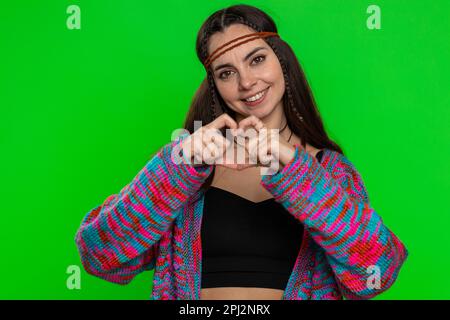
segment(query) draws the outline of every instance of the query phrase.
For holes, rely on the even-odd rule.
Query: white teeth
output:
[[[245,101],[252,102],[257,100],[261,98],[265,93],[265,91],[261,92],[252,97],[251,97],[247,99],[245,99]]]

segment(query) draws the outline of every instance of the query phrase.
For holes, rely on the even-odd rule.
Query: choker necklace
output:
[[[280,129],[282,130],[278,132],[280,133],[283,132],[287,126],[287,121],[285,125],[283,128],[284,129]],[[293,133],[291,129],[291,133],[288,140],[286,141],[289,142],[291,138]]]

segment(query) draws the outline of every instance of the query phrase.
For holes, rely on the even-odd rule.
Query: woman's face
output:
[[[285,84],[281,66],[277,57],[270,46],[262,39],[257,39],[238,46],[234,48],[222,55],[213,62],[211,66],[216,86],[221,96],[229,108],[235,111],[244,117],[254,115],[261,119],[265,118],[278,108],[282,108],[282,99],[285,89]],[[240,36],[255,32],[253,29],[241,24],[233,24],[221,32],[216,33],[211,36],[208,48],[209,54],[222,45]]]

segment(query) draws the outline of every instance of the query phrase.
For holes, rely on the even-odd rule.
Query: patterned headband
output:
[[[272,37],[272,36],[279,37],[278,33],[272,32],[254,32],[256,33],[251,33],[234,39],[226,43],[218,48],[208,56],[204,63],[205,68],[208,69],[212,62],[225,53],[234,48],[242,44],[261,38]],[[245,39],[227,48],[225,48],[229,45],[237,41],[242,40],[240,39]],[[244,38],[249,38],[247,39]]]

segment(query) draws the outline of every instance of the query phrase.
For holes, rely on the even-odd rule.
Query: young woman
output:
[[[253,6],[237,5],[215,12],[202,25],[197,38],[197,53],[208,74],[196,93],[185,123],[187,133],[163,147],[119,194],[112,195],[86,215],[76,235],[76,241],[84,267],[89,273],[115,283],[126,284],[142,271],[154,269],[152,298],[157,299],[321,299],[368,299],[386,290],[393,284],[407,255],[406,247],[383,223],[381,218],[371,206],[361,176],[336,143],[330,140],[325,130],[310,89],[295,55],[287,43],[278,35],[276,25],[268,15]],[[232,148],[240,148],[223,137],[225,128],[237,135],[250,128],[259,133],[272,129],[280,129],[276,145],[255,137],[245,140],[244,147],[247,157],[256,149],[257,164],[237,164],[218,160]],[[279,163],[279,170],[273,174],[260,175],[261,166],[269,158]],[[174,153],[190,161],[174,162]],[[202,127],[195,130],[194,121],[202,121]]]

